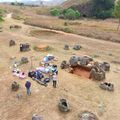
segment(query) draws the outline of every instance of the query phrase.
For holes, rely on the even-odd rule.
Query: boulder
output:
[[[68,112],[70,110],[69,105],[66,99],[60,99],[58,106],[60,111],[63,112]]]
[[[85,112],[82,112],[79,116],[80,119],[78,120],[98,120],[97,116],[94,114],[88,111],[83,111]]]
[[[23,44],[20,44],[20,52],[23,52],[31,50],[30,49],[30,45],[27,43]]]
[[[11,46],[15,46],[16,44],[14,40],[10,40],[9,43],[10,48]]]
[[[69,50],[69,45],[65,45],[64,48],[64,50]]]
[[[91,79],[100,81],[105,79],[105,72],[100,71],[96,71],[96,69],[92,68],[90,72],[90,74],[89,78],[91,78]]]
[[[14,91],[18,91],[19,87],[20,87],[18,83],[14,81],[11,86],[11,90]]]
[[[76,50],[80,50],[81,48],[81,46],[79,45],[74,45],[73,49]]]
[[[20,63],[21,64],[25,64],[29,62],[28,58],[26,57],[22,57]]]
[[[69,62],[71,66],[72,67],[76,67],[78,64],[78,57],[74,56],[72,56],[69,61]]]
[[[68,65],[67,61],[62,61],[61,66],[60,64],[61,69],[64,69],[69,68],[69,63]]]
[[[108,62],[104,62],[100,64],[100,67],[105,71],[110,71],[110,64]]]
[[[19,25],[10,25],[9,29],[10,28],[11,29],[13,28],[17,29],[21,29],[23,27]]]
[[[100,88],[106,90],[110,91],[114,91],[114,85],[110,83],[104,82],[105,83],[101,83],[99,86]]]
[[[88,56],[80,56],[79,58],[78,56],[78,61],[79,61],[81,66],[84,66],[88,64],[92,61],[94,60],[90,57]]]
[[[32,116],[32,120],[43,120],[43,118],[42,117],[35,114]]]

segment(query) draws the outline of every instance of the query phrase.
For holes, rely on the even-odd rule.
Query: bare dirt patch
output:
[[[74,67],[73,74],[84,77],[89,79],[90,73],[91,72],[84,69],[85,68],[78,67]]]
[[[31,30],[30,33],[30,35],[35,37],[40,38],[42,36],[53,36],[59,34],[53,31],[45,30]]]

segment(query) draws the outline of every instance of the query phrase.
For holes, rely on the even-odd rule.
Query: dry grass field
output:
[[[42,16],[38,16],[38,19],[35,15],[35,18],[30,18],[33,26],[24,24],[23,21],[16,20],[8,17],[5,18],[5,22],[1,23],[1,25],[3,28],[3,32],[0,32],[0,77],[0,120],[31,120],[32,115],[36,113],[42,116],[46,120],[79,120],[79,115],[82,111],[87,110],[92,112],[98,116],[99,120],[120,120],[120,115],[119,113],[120,109],[120,80],[119,82],[120,74],[120,64],[111,63],[111,61],[120,61],[120,44],[115,42],[110,42],[111,40],[107,39],[103,40],[102,37],[100,39],[96,39],[59,31],[40,28],[43,25],[49,26],[56,27],[65,27],[64,24],[65,21],[56,19],[58,18]],[[95,60],[102,61],[108,61],[111,65],[111,70],[107,74],[106,81],[114,84],[115,88],[115,92],[110,92],[99,89],[99,82],[90,80],[81,76],[74,75],[67,72],[59,68],[58,81],[58,85],[56,89],[53,88],[51,83],[46,87],[40,85],[34,81],[29,78],[25,78],[30,80],[32,84],[31,91],[32,92],[31,96],[27,96],[24,85],[26,80],[21,80],[17,78],[12,76],[11,69],[11,58],[16,57],[18,61],[21,57],[25,56],[29,58],[33,55],[34,59],[33,62],[34,68],[38,67],[40,62],[44,56],[48,54],[49,52],[58,58],[58,62],[57,60],[56,63],[59,67],[62,60],[68,60],[73,54],[78,55],[87,55],[92,56]],[[81,20],[79,21],[74,21],[74,22],[68,21],[68,27],[72,28],[78,34],[86,32],[86,34],[91,32],[95,34],[99,34],[103,36],[106,34],[111,34],[112,37],[116,36],[118,42],[120,34],[116,30],[117,23],[112,20],[104,21],[86,20]],[[58,103],[60,98],[65,97],[69,102],[71,110],[67,113],[61,113],[58,109]],[[34,45],[41,45],[45,44],[50,46],[53,48],[51,51],[41,52],[37,52],[33,50]],[[31,43],[31,51],[23,53],[19,53],[19,43]],[[19,92],[12,92],[10,88],[13,81],[17,81],[21,86]],[[23,65],[19,68],[27,73],[30,68],[30,63]],[[80,44],[83,48],[79,51],[74,51],[72,48],[74,44]],[[98,107],[102,102],[104,111],[102,116],[99,116],[98,111]],[[18,25],[22,26],[22,29],[16,30],[15,29],[11,30],[9,28],[10,25]],[[16,41],[17,45],[13,47],[9,47],[9,41],[12,39]],[[70,46],[70,50],[66,52],[63,48],[66,43]],[[22,98],[18,100],[15,96],[19,93],[22,94]],[[77,27],[76,22],[81,24]],[[98,56],[97,59],[93,57]],[[40,27],[34,27],[38,25]]]
[[[103,20],[97,20],[99,21],[89,19],[77,20],[74,21],[62,20],[55,17],[39,15],[35,15],[34,17],[32,16],[25,20],[25,24],[26,24],[39,27],[51,29],[58,30],[66,32],[74,33],[75,34],[99,39],[109,41],[120,43],[120,31],[117,31],[117,29],[118,21],[114,19],[110,19],[102,21]]]

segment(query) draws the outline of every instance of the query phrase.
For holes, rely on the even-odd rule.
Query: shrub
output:
[[[76,10],[76,18],[79,19],[81,15],[79,11]]]
[[[64,26],[68,26],[68,23],[66,22],[64,22]]]
[[[72,33],[73,32],[70,28],[66,27],[66,29],[65,27],[63,31],[68,33]]]
[[[59,16],[61,14],[61,10],[57,8],[54,8],[50,10],[50,14],[54,16]]]
[[[118,31],[120,27],[120,0],[117,0],[117,1],[114,7],[113,14],[115,17],[119,19],[119,23],[117,29]]]
[[[76,13],[73,9],[69,9],[64,13],[66,14],[64,14],[66,19],[75,20],[76,18]]]
[[[4,20],[0,15],[0,22],[3,22]]]
[[[63,11],[63,13],[66,19],[73,20],[81,18],[80,17],[80,12],[76,10],[74,10],[70,8],[68,9]]]

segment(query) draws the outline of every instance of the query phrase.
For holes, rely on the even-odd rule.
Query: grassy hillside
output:
[[[82,4],[87,2],[91,0],[68,0],[66,1],[62,4],[63,9],[64,8],[68,8],[72,6]]]

